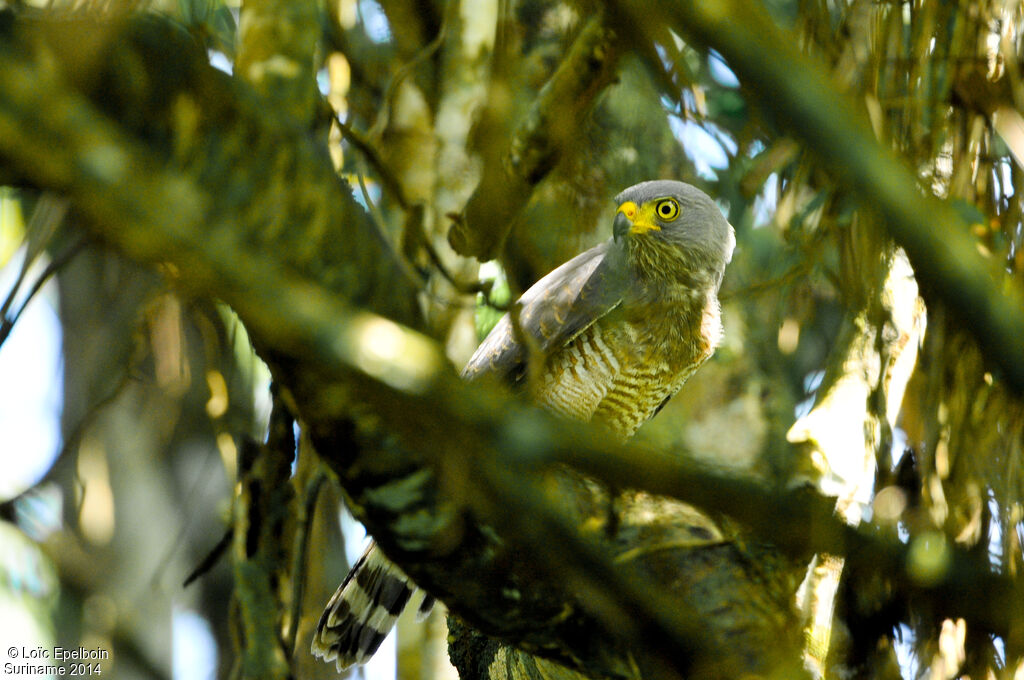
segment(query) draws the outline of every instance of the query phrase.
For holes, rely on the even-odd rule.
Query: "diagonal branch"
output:
[[[200,185],[157,148],[133,138],[62,81],[45,75],[31,63],[0,55],[0,130],[0,156],[38,185],[63,191],[94,234],[136,261],[163,265],[186,293],[220,297],[236,309],[259,347],[273,355],[275,378],[288,392],[317,446],[331,464],[379,541],[416,580],[442,595],[455,611],[476,627],[598,677],[627,677],[640,667],[686,669],[708,663],[707,626],[691,620],[678,631],[662,610],[642,615],[645,630],[694,654],[674,660],[642,649],[630,649],[617,634],[615,622],[636,616],[625,584],[603,614],[579,607],[571,586],[519,558],[522,536],[497,536],[466,512],[481,492],[462,464],[468,455],[500,466],[502,441],[508,443],[510,414],[520,412],[527,431],[546,432],[558,438],[596,437],[580,425],[569,428],[547,415],[518,406],[499,391],[461,383],[434,342],[382,317],[355,309],[332,288],[321,285],[313,272],[297,268],[273,240],[249,241],[253,223],[263,225],[257,213],[229,211],[233,195],[247,178],[246,168],[237,166],[217,184]],[[743,558],[728,544],[713,552],[676,550],[677,560],[701,565],[687,572],[704,579],[744,573]],[[552,569],[562,571],[562,561],[597,580],[631,571],[607,558],[606,547],[561,556]],[[754,650],[786,620],[785,608],[757,622],[756,636],[744,627],[721,630],[718,639],[747,640],[742,647]],[[596,504],[589,491],[577,490],[558,499],[570,506]],[[691,605],[715,608],[716,601],[690,583]],[[508,505],[517,485],[501,486],[498,509]],[[596,577],[584,557],[603,554]],[[561,534],[571,535],[579,529],[561,518]],[[547,488],[546,474],[529,483],[536,488]],[[743,663],[761,663],[755,653]]]
[[[998,365],[1007,383],[1017,395],[1024,394],[1024,352],[1019,339],[1024,337],[1024,301],[1018,291],[1007,289],[995,281],[995,267],[981,256],[965,222],[949,203],[935,198],[919,185],[910,169],[876,141],[862,106],[837,90],[822,63],[798,51],[799,42],[779,29],[761,6],[747,0],[719,0],[711,2],[652,3],[622,0],[614,4],[635,33],[653,38],[667,24],[696,44],[711,47],[721,53],[747,89],[789,134],[816,151],[823,163],[841,180],[856,190],[864,203],[878,209],[891,236],[906,250],[926,299],[940,298],[949,305],[970,330],[991,361]],[[660,71],[664,66],[658,63],[651,66]]]
[[[336,472],[360,514],[386,551],[417,581],[445,599],[456,613],[475,627],[597,677],[628,677],[639,668],[678,674],[705,668],[737,668],[763,673],[798,659],[787,642],[793,626],[785,587],[770,592],[757,577],[763,554],[746,541],[671,550],[670,583],[611,559],[607,536],[586,532],[554,508],[601,503],[588,487],[550,490],[557,477],[546,468],[564,462],[621,487],[644,488],[734,516],[794,555],[823,550],[852,557],[898,579],[907,579],[908,550],[845,526],[832,516],[832,501],[815,495],[783,495],[638,447],[617,447],[583,424],[565,422],[523,405],[488,385],[461,383],[435,343],[403,325],[353,306],[353,301],[387,312],[404,308],[364,281],[354,281],[337,272],[361,267],[372,283],[386,253],[330,243],[339,234],[357,233],[373,244],[372,232],[360,231],[364,214],[348,208],[351,197],[330,176],[329,162],[300,135],[284,139],[274,126],[260,127],[261,114],[247,93],[195,65],[195,81],[168,82],[164,106],[188,113],[187,96],[216,108],[229,122],[161,128],[174,134],[169,145],[109,117],[127,114],[110,105],[106,114],[52,71],[6,53],[0,55],[0,159],[43,188],[64,191],[92,233],[134,260],[164,267],[186,293],[222,298],[237,311],[262,351],[273,356],[275,379],[286,388],[320,452]],[[1022,603],[1013,585],[953,552],[947,578],[934,585],[909,584],[937,610],[958,612],[983,629],[1005,634],[1020,614],[1007,606],[982,613],[971,604],[983,583],[984,597]],[[284,182],[272,169],[283,166],[325,194],[302,194],[303,204],[264,183],[274,200],[253,196],[253,182]],[[607,600],[587,609],[574,596],[580,583],[591,592],[607,590]],[[737,616],[721,615],[721,604],[738,611],[747,597],[757,605]],[[187,57],[167,36],[162,46],[181,64]],[[767,657],[765,640],[774,640],[782,660]],[[635,589],[659,588],[661,605]],[[721,667],[710,660],[722,648],[729,657]],[[664,611],[665,602],[684,602],[675,615]],[[157,106],[149,120],[164,121],[168,113]],[[539,542],[549,536],[565,537],[565,543]],[[395,276],[389,294],[403,295]],[[296,234],[280,234],[280,219]],[[689,651],[668,659],[669,648]],[[238,193],[256,205],[239,206]],[[547,527],[535,534],[534,517]]]

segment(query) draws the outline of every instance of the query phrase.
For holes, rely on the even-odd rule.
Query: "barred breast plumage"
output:
[[[735,242],[732,229],[709,197],[692,186],[675,181],[653,181],[633,186],[619,195],[613,238],[571,259],[534,284],[482,342],[461,373],[466,380],[494,374],[527,391],[540,404],[558,415],[601,424],[625,440],[653,415],[712,354],[722,335],[717,292]],[[372,545],[331,600],[318,625],[312,652],[336,661],[339,669],[368,658],[376,650],[413,588],[404,574]]]
[[[539,403],[558,414],[586,421],[592,421],[610,429],[623,439],[628,438],[679,390],[696,369],[711,353],[712,338],[707,338],[682,348],[666,341],[668,337],[684,334],[691,336],[700,330],[695,328],[703,319],[702,310],[693,307],[688,309],[670,309],[667,316],[635,323],[617,318],[614,312],[589,327],[546,361],[545,369],[534,392]]]

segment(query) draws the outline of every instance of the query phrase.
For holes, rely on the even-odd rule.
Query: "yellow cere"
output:
[[[620,205],[617,212],[622,213],[631,221],[633,221],[637,213],[638,209],[637,205],[631,201],[627,201]]]
[[[634,234],[642,234],[647,232],[662,229],[656,222],[655,217],[664,221],[672,221],[679,215],[679,204],[672,198],[662,198],[654,201],[650,201],[638,207],[634,202],[630,201],[625,202],[619,206],[618,212],[624,214],[631,222],[630,232]]]

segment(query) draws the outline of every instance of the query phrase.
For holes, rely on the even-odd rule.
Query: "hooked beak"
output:
[[[613,223],[613,235],[616,242],[620,241],[625,235],[633,229],[634,225],[633,219],[636,218],[639,209],[636,203],[630,201],[626,201],[620,205]]]
[[[647,209],[641,210],[633,201],[627,201],[620,205],[613,223],[613,235],[616,242],[620,241],[627,233],[642,234],[654,230],[660,230],[660,227],[653,223]]]
[[[630,230],[633,224],[621,209],[616,215],[613,224],[613,235],[616,242],[620,241]]]

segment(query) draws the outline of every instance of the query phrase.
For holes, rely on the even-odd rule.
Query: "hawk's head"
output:
[[[735,243],[734,230],[708,195],[689,184],[671,180],[655,180],[641,183],[624,190],[615,198],[618,208],[613,227],[616,242],[626,242],[626,251],[639,258],[645,268],[655,267],[670,275],[672,267],[683,266],[692,275],[699,269],[711,274],[716,286],[721,280],[726,264],[730,261]]]

